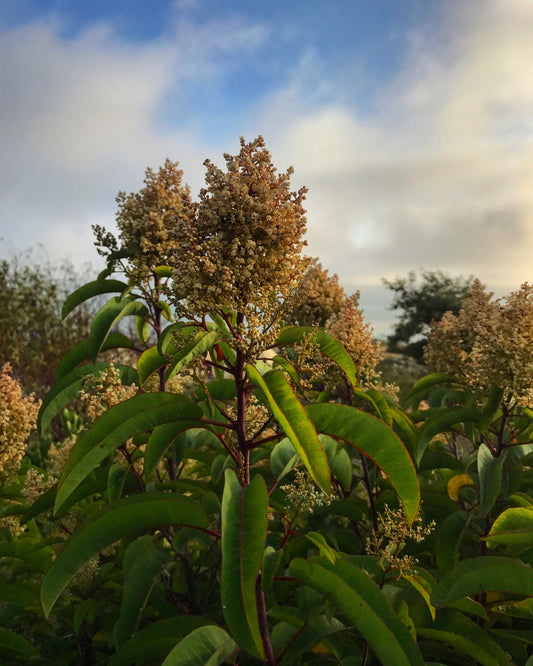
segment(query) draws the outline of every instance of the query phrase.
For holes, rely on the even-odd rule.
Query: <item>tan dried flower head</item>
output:
[[[201,190],[196,219],[177,221],[176,239],[179,249],[174,255],[175,279],[173,285],[173,299],[179,312],[185,316],[202,316],[210,312],[225,309],[239,314],[245,319],[241,333],[251,345],[258,344],[262,335],[267,346],[266,331],[292,306],[291,298],[308,265],[308,260],[301,257],[307,221],[303,204],[306,188],[291,193],[289,183],[292,169],[278,175],[261,136],[249,144],[241,138],[241,150],[237,156],[225,155],[226,165],[225,172],[206,160],[206,188]]]
[[[323,327],[329,319],[341,309],[346,298],[344,290],[339,283],[337,274],[328,275],[328,270],[323,268],[315,257],[312,264],[306,272],[297,290],[298,304],[288,315],[285,319],[286,323],[302,326],[310,326],[316,324]]]
[[[325,330],[341,342],[352,358],[356,367],[358,382],[363,389],[375,386],[380,374],[376,370],[376,365],[382,360],[383,354],[381,346],[374,341],[373,329],[370,324],[365,323],[363,311],[359,306],[360,293],[357,292],[345,300],[339,312],[333,315]],[[335,377],[330,378],[333,382],[341,380],[344,382],[344,378],[340,376],[340,371],[332,368],[331,372],[336,373]]]
[[[0,483],[5,482],[11,474],[18,472],[23,457],[26,451],[26,446],[29,435],[36,425],[36,421],[41,401],[36,401],[34,395],[24,396],[20,384],[11,375],[11,364],[5,363],[0,374]]]
[[[96,244],[100,254],[106,255],[119,249],[125,250],[131,258],[126,272],[136,286],[152,276],[151,269],[159,265],[167,264],[169,255],[176,251],[177,247],[173,232],[177,220],[187,219],[192,213],[194,207],[191,198],[189,187],[182,184],[183,172],[178,169],[178,164],[167,159],[157,173],[148,167],[145,172],[145,187],[136,193],[119,192],[116,198],[118,209],[116,219],[119,232],[119,240],[98,225],[93,227],[96,237]]]
[[[533,286],[526,283],[517,291],[499,300],[493,300],[493,294],[486,292],[484,285],[476,280],[458,315],[447,312],[440,322],[431,325],[426,352],[426,363],[430,369],[452,374],[466,383],[473,391],[482,394],[495,385],[504,391],[504,400],[509,403],[533,408]]]

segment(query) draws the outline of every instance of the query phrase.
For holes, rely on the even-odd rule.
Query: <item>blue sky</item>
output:
[[[420,267],[479,277],[500,295],[531,279],[533,236],[533,3],[529,0],[301,0],[289,2],[229,0],[90,1],[58,0],[0,0],[0,231],[0,255],[7,256],[41,244],[50,260],[97,261],[89,226],[95,223],[113,228],[116,192],[139,190],[146,166],[158,167],[168,157],[179,162],[194,193],[202,186],[204,158],[222,163],[222,153],[236,151],[240,134],[250,139],[262,133],[280,170],[294,164],[294,186],[308,185],[308,252],[337,274],[348,293],[360,289],[362,304],[377,333],[386,333],[390,315],[385,308],[391,297],[380,281]]]

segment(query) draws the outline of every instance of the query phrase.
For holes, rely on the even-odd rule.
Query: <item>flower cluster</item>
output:
[[[94,421],[100,417],[107,409],[135,395],[137,390],[135,386],[129,386],[122,384],[119,371],[115,366],[112,360],[110,362],[109,367],[88,378],[84,385],[79,397],[86,409],[86,413],[90,421]]]
[[[383,359],[383,353],[381,345],[375,341],[371,325],[366,323],[363,311],[359,306],[359,291],[345,299],[338,313],[331,318],[326,327],[326,331],[338,339],[343,345],[354,361],[359,385],[362,389],[375,388],[386,391],[394,397],[397,391],[397,387],[380,384],[380,374],[376,369],[377,364]],[[328,385],[333,387],[345,384],[345,379],[340,370],[335,365],[328,370],[327,381]]]
[[[282,490],[291,504],[295,505],[298,513],[311,513],[315,507],[329,505],[332,499],[317,488],[307,470],[297,469],[296,468],[294,482],[280,486],[280,490]]]
[[[428,525],[423,525],[420,513],[412,524],[409,523],[402,508],[394,510],[385,505],[384,512],[378,515],[378,529],[371,531],[366,543],[366,550],[367,554],[376,556],[383,571],[388,572],[394,572],[396,578],[413,571],[418,561],[410,555],[401,554],[408,540],[420,543],[435,529],[435,522],[431,521]]]
[[[11,375],[11,364],[5,363],[0,373],[0,483],[5,482],[12,474],[17,473],[26,451],[26,444],[31,431],[35,428],[37,416],[40,405],[33,395],[24,396],[20,385]]]
[[[184,220],[191,216],[194,208],[188,186],[182,184],[183,172],[178,169],[178,164],[167,159],[157,173],[149,168],[145,171],[145,187],[136,193],[119,192],[116,198],[118,209],[116,217],[119,234],[118,240],[101,226],[93,226],[98,252],[105,256],[120,249],[126,254],[129,261],[126,273],[134,285],[138,286],[150,278],[154,267],[168,263],[168,256],[177,250],[177,244],[173,232],[178,220]]]
[[[236,313],[239,317],[234,331],[237,341],[252,354],[256,354],[271,344],[278,323],[283,314],[291,309],[295,290],[308,266],[308,260],[301,257],[307,221],[303,205],[306,189],[290,192],[289,182],[292,169],[278,175],[261,136],[249,144],[241,138],[241,150],[237,156],[225,155],[226,171],[221,170],[208,160],[204,163],[206,167],[206,188],[201,190],[195,218],[181,218],[176,220],[175,238],[178,249],[171,262],[176,271],[171,296],[179,315],[202,318],[212,311]]]
[[[447,312],[440,322],[433,323],[429,334],[425,357],[428,368],[451,374],[463,381],[476,393],[482,394],[492,387],[497,385],[504,393],[504,399],[509,405],[516,404],[527,407],[533,407],[533,286],[526,283],[517,291],[502,299],[493,300],[493,294],[486,292],[484,285],[476,280],[458,315]]]
[[[328,270],[323,268],[317,259],[313,259],[313,263],[305,273],[297,291],[298,304],[285,318],[286,323],[301,326],[311,326],[316,324],[323,327],[330,318],[340,310],[346,298],[344,290],[338,283],[338,274],[328,275]]]

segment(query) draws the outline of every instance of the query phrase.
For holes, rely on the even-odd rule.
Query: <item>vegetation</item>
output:
[[[0,261],[0,329],[2,333],[0,340],[0,365],[9,362],[13,372],[28,392],[36,392],[42,397],[54,382],[55,372],[61,359],[80,338],[88,336],[93,309],[84,304],[66,319],[62,320],[61,311],[63,302],[72,289],[79,284],[79,276],[71,266],[64,265],[54,270],[48,265],[35,265],[30,254],[8,261]]]
[[[438,371],[417,381],[401,403],[376,369],[381,357],[354,294],[321,327],[283,325],[303,294],[298,288],[310,264],[301,254],[305,228],[304,191],[290,191],[290,171],[279,175],[260,137],[226,158],[225,172],[206,161],[206,187],[193,205],[175,164],[148,175],[140,194],[119,197],[119,238],[97,229],[98,245],[107,258],[107,270],[66,299],[65,316],[101,294],[115,294],[95,314],[88,338],[80,340],[60,363],[54,388],[42,399],[37,426],[42,433],[59,417],[67,436],[54,442],[40,468],[20,458],[20,446],[0,449],[10,460],[0,486],[0,661],[11,664],[199,665],[237,664],[370,666],[463,665],[531,665],[533,590],[533,413],[530,394],[532,349],[533,293],[528,286],[496,304],[477,282],[462,311],[432,328],[428,360]],[[25,437],[36,407],[29,398],[20,414],[0,400],[0,443]],[[166,186],[178,197],[172,215],[157,214]],[[488,304],[487,323],[499,342],[491,348],[476,314]],[[134,318],[136,341],[113,331],[118,321]],[[464,373],[458,372],[447,354],[450,340],[461,348]],[[6,367],[3,376],[11,396],[19,390]],[[144,234],[162,251],[145,252]],[[501,349],[511,372],[501,374]]]
[[[449,311],[456,315],[471,288],[473,279],[460,277],[453,278],[440,271],[422,271],[420,285],[415,271],[411,271],[406,278],[397,278],[393,281],[383,280],[384,284],[395,293],[391,309],[400,311],[399,319],[395,326],[393,334],[387,340],[392,351],[400,351],[413,358],[419,363],[423,362],[424,352],[428,330],[433,321],[440,321],[444,314]]]

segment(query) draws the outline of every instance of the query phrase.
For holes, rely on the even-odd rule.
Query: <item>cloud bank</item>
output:
[[[420,267],[479,277],[500,294],[530,280],[533,231],[533,4],[528,0],[453,0],[442,4],[422,23],[405,35],[406,48],[391,77],[365,104],[356,103],[360,60],[356,57],[341,71],[329,68],[327,57],[307,49],[285,71],[277,84],[246,100],[246,83],[238,90],[232,88],[244,68],[264,67],[273,25],[237,15],[200,21],[180,14],[160,38],[140,46],[119,38],[107,22],[65,39],[57,17],[5,29],[0,34],[1,71],[0,136],[3,158],[0,164],[0,232],[5,250],[43,243],[53,259],[70,255],[76,262],[96,258],[91,243],[90,223],[112,226],[117,190],[138,190],[146,165],[157,167],[167,157],[179,161],[194,192],[201,186],[205,157],[221,162],[221,152],[236,150],[238,136],[263,134],[280,169],[295,165],[295,185],[308,185],[309,251],[339,275],[347,291],[361,290],[363,304],[377,331],[383,333],[388,316],[383,309],[390,297],[379,281]],[[245,99],[245,114],[225,108],[226,118],[218,135],[201,124],[208,117],[216,129],[216,113],[233,98]],[[355,87],[353,96],[345,94],[348,83]]]

